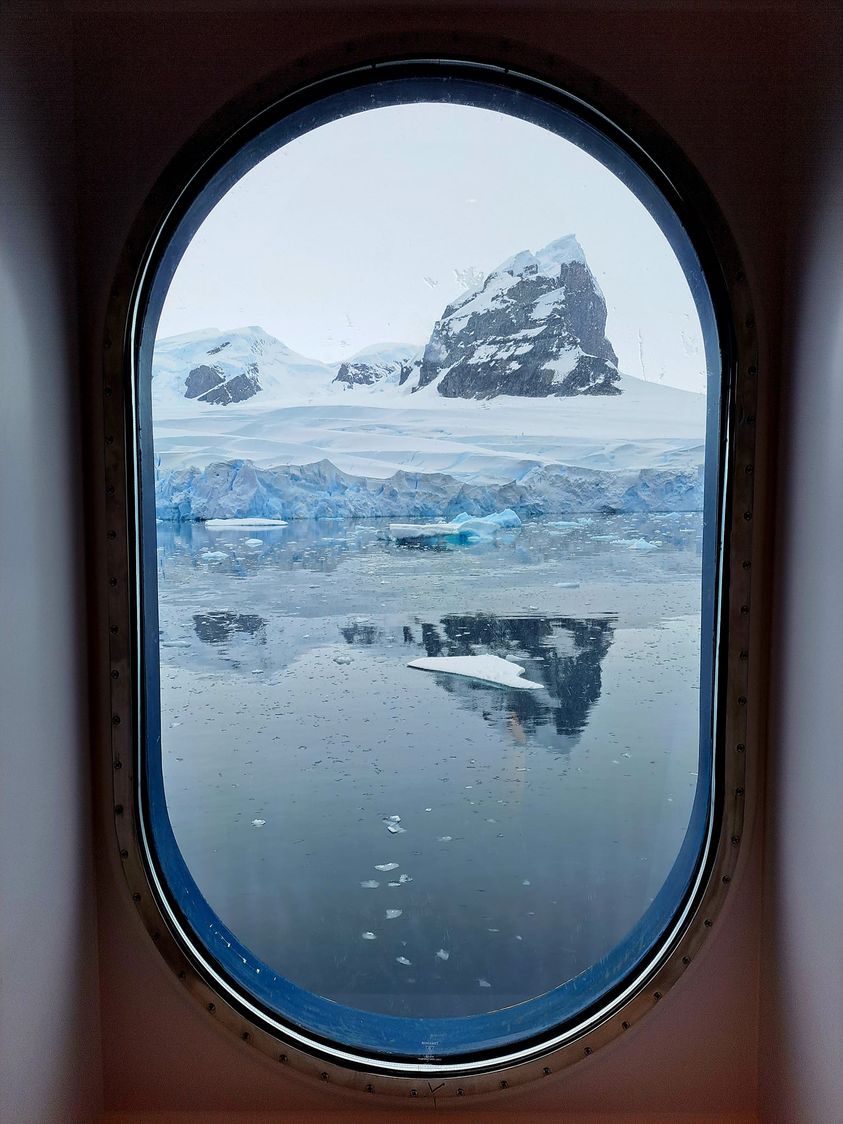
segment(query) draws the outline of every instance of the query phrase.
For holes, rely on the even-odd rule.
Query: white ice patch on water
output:
[[[370,880],[366,880],[361,882],[361,888],[378,888],[380,884],[377,880],[372,879]]]
[[[543,684],[523,679],[525,667],[490,654],[468,656],[424,657],[409,662],[407,666],[411,668],[460,676],[478,680],[505,687],[529,690],[543,689]]]
[[[269,529],[288,526],[287,521],[275,518],[247,517],[243,518],[213,518],[205,521],[204,526],[208,529],[229,529],[233,528],[248,529]]]
[[[389,863],[379,864],[375,866],[375,869],[382,872],[388,872],[398,868],[400,864],[393,862],[387,862]]]
[[[412,962],[404,956],[399,956],[395,958],[398,963],[406,966],[410,966]]]
[[[371,931],[366,931],[361,934],[362,939],[367,940],[373,940],[377,939],[375,933]]]
[[[450,953],[445,950],[440,948],[435,955],[439,960],[446,961],[450,958]]]
[[[228,558],[228,554],[223,551],[206,551],[201,554],[201,558],[205,561],[211,563],[217,563],[225,560]]]
[[[385,912],[386,919],[390,920],[399,918],[403,912],[401,909],[387,909]]]
[[[258,828],[264,826],[266,822],[264,819],[258,819],[251,820],[251,825]]]

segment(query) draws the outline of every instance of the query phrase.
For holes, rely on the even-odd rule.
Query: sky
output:
[[[536,250],[565,234],[575,233],[608,304],[607,335],[619,357],[621,372],[694,391],[705,391],[705,363],[700,324],[685,276],[657,223],[618,178],[590,155],[546,129],[492,110],[440,103],[419,103],[366,110],[326,124],[287,144],[250,170],[212,210],[186,250],[166,298],[158,330],[159,338],[210,327],[222,330],[257,324],[304,356],[335,362],[382,341],[423,344],[448,303],[519,250]]]

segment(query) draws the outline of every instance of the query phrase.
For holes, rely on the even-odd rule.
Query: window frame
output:
[[[688,967],[721,908],[738,859],[746,798],[748,662],[757,347],[748,289],[735,246],[708,191],[668,137],[618,93],[556,59],[531,55],[512,45],[451,43],[446,53],[440,37],[439,49],[429,56],[393,45],[354,44],[355,65],[339,65],[336,55],[311,58],[262,83],[221,110],[185,147],[162,175],[130,234],[114,283],[107,315],[104,355],[105,484],[112,753],[115,825],[121,861],[137,910],[177,977],[213,1017],[277,1061],[334,1082],[375,1092],[430,1097],[430,1079],[437,1078],[436,1097],[457,1096],[545,1076],[585,1056],[627,1029],[659,1000]],[[590,1016],[524,1049],[505,1049],[475,1062],[386,1063],[279,1028],[188,939],[152,856],[143,801],[143,621],[139,602],[144,560],[139,555],[141,484],[138,468],[136,397],[137,340],[146,309],[143,303],[149,273],[204,176],[227,161],[272,115],[349,84],[446,63],[467,69],[483,66],[490,77],[523,84],[547,99],[563,99],[602,124],[613,141],[619,139],[663,189],[687,230],[711,284],[721,332],[729,329],[728,369],[723,372],[719,477],[727,482],[720,508],[722,543],[715,681],[715,830],[684,913],[640,972]]]

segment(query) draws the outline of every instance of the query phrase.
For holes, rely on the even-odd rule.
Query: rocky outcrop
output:
[[[446,397],[491,398],[502,394],[530,396],[619,395],[617,357],[605,333],[607,313],[605,301],[576,238],[572,234],[551,243],[535,254],[525,251],[505,261],[485,279],[481,286],[449,305],[436,325],[423,354],[418,389],[434,383],[439,394]]]

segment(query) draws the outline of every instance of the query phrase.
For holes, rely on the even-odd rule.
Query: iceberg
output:
[[[478,680],[502,687],[530,690],[542,689],[545,685],[522,678],[525,668],[494,655],[487,654],[469,656],[423,657],[409,662],[407,666],[411,668],[460,676]]]
[[[476,541],[493,536],[500,530],[519,528],[522,524],[520,517],[511,508],[484,516],[472,516],[464,511],[449,521],[418,524],[408,524],[400,523],[390,524],[390,534],[397,539],[418,538],[456,537],[468,541]]]

